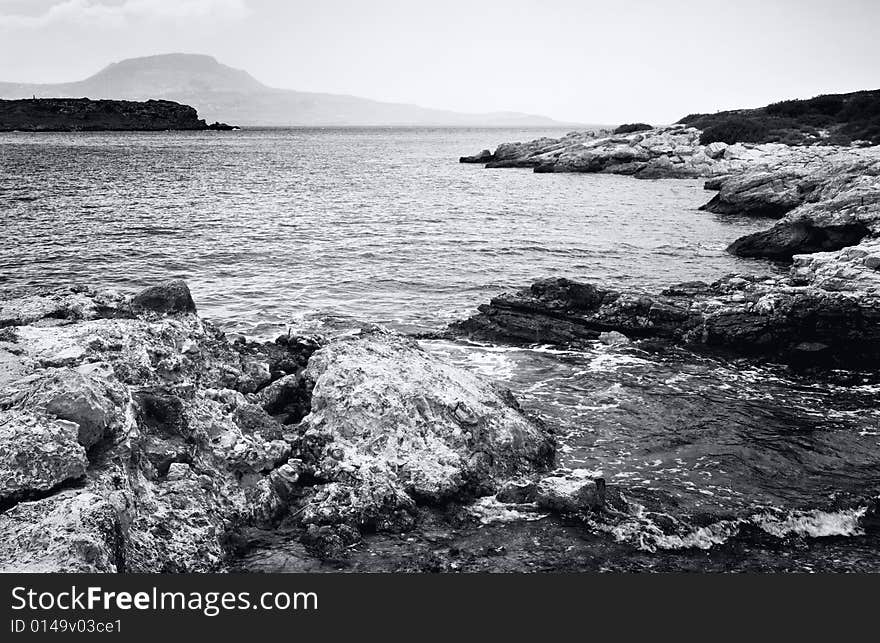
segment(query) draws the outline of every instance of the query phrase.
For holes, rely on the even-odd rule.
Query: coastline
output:
[[[94,132],[109,131],[116,132],[133,131],[231,131],[237,127],[217,122],[209,125],[203,119],[199,119],[195,108],[166,100],[133,101],[115,100],[99,100],[63,98],[34,98],[30,99],[8,100],[0,99],[0,132]]]
[[[25,568],[160,571],[238,570],[243,561],[271,569],[275,553],[260,553],[261,541],[279,538],[305,557],[297,563],[308,569],[338,565],[369,569],[364,552],[386,551],[382,569],[477,571],[491,568],[497,556],[484,531],[550,539],[547,549],[506,562],[514,569],[621,569],[601,558],[624,553],[647,569],[698,569],[714,556],[721,570],[742,546],[737,534],[757,529],[773,548],[791,537],[824,538],[825,521],[843,524],[842,532],[809,547],[834,549],[834,537],[874,537],[876,505],[820,503],[808,513],[714,521],[708,537],[677,525],[653,535],[662,558],[602,534],[627,532],[637,512],[653,501],[629,490],[625,499],[595,477],[552,468],[539,423],[512,421],[532,439],[536,454],[509,468],[485,468],[483,443],[457,442],[456,432],[519,410],[509,396],[487,392],[490,410],[475,414],[447,400],[441,413],[453,422],[429,451],[434,463],[420,472],[417,486],[387,473],[386,454],[370,454],[376,434],[351,434],[361,422],[336,413],[354,399],[365,408],[400,404],[401,439],[421,434],[422,400],[468,380],[464,371],[435,380],[444,369],[429,359],[428,371],[401,381],[396,372],[422,360],[416,346],[404,337],[369,330],[349,344],[304,337],[257,343],[226,338],[197,317],[189,292],[179,285],[159,288],[171,296],[122,295],[70,289],[19,296],[2,301],[4,366],[17,393],[1,402],[10,418],[6,443],[34,450],[26,457],[46,466],[31,480],[15,480],[0,519],[17,535],[6,560],[23,560]],[[480,315],[453,327],[453,337],[485,331],[475,327],[492,318],[491,341],[576,347],[581,342],[665,341],[753,358],[857,367],[839,360],[864,347],[869,366],[876,358],[874,252],[870,236],[858,238],[859,247],[795,256],[788,276],[767,279],[728,277],[716,283],[673,285],[659,296],[560,281],[542,282],[518,295],[499,297]],[[784,201],[783,224],[810,211],[814,227],[871,224],[871,204],[849,196],[862,190],[860,162],[873,151],[830,150],[821,160],[843,187],[828,200]],[[759,166],[771,180],[744,181],[753,171],[743,165],[723,198],[723,208],[765,214],[787,176],[783,160]],[[350,381],[325,398],[325,416],[309,420],[315,384],[327,372],[336,383],[358,368],[373,373],[362,392]],[[68,460],[60,467],[18,436],[37,426]],[[64,418],[49,405],[53,392],[83,389],[87,403]],[[60,527],[73,536],[34,552],[25,543],[41,531]],[[804,194],[797,181],[808,180],[819,196],[832,193],[810,168],[793,179],[791,194]],[[496,523],[504,513],[547,516],[540,525]],[[579,532],[590,545],[567,556],[563,543]],[[118,340],[127,334],[146,347],[147,358]],[[400,551],[409,537],[420,542],[415,555]],[[426,553],[436,541],[450,546],[441,554]],[[722,187],[731,177],[719,174],[708,185]],[[779,156],[777,149],[747,149],[763,156]],[[460,468],[447,469],[450,447]],[[150,511],[175,528],[163,531]],[[850,175],[836,171],[855,158]],[[309,440],[293,433],[315,429]],[[482,437],[494,444],[497,428]],[[786,352],[764,351],[781,343]],[[743,570],[760,563],[740,560]],[[454,395],[471,399],[472,389]]]

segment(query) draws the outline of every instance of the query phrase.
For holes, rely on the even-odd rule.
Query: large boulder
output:
[[[765,231],[761,231],[739,238],[728,246],[727,251],[741,257],[755,257],[785,262],[791,261],[795,255],[809,253],[832,251],[856,244],[869,233],[869,229],[860,223],[821,227],[804,220],[791,222],[782,222]]]
[[[145,288],[134,296],[131,301],[131,308],[134,313],[138,314],[146,312],[152,312],[166,314],[195,313],[196,307],[186,282],[182,280],[171,280],[158,285]]]
[[[436,502],[488,493],[507,477],[540,470],[553,462],[554,442],[541,426],[528,418],[511,399],[474,375],[422,350],[414,340],[377,330],[334,341],[313,355],[305,374],[313,384],[311,412],[302,422],[304,447],[314,477],[333,486],[319,489],[306,515],[326,521],[350,522],[352,516],[367,516],[370,524],[389,523],[387,516],[409,512],[416,502]]]

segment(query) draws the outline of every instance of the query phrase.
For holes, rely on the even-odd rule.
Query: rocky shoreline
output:
[[[166,100],[133,101],[54,98],[35,98],[18,100],[0,100],[0,132],[146,131],[163,131],[167,130],[196,131],[212,130],[226,131],[238,129],[228,124],[216,122],[210,125],[198,117],[197,111],[193,107]]]
[[[616,506],[602,481],[553,470],[555,439],[546,426],[523,412],[510,394],[422,350],[415,340],[372,327],[334,339],[284,336],[273,342],[233,341],[198,315],[186,284],[177,280],[149,288],[132,297],[85,288],[4,293],[0,303],[0,545],[0,569],[9,572],[184,572],[224,570],[247,529],[293,529],[303,547],[318,560],[343,556],[367,534],[407,533],[431,514],[499,493],[504,500],[559,512],[595,512]]]
[[[0,299],[0,568],[7,572],[198,572],[273,568],[284,551],[286,569],[322,570],[328,561],[345,561],[355,569],[482,570],[507,549],[487,543],[499,529],[510,530],[512,540],[541,537],[545,545],[504,562],[519,570],[608,568],[607,552],[624,548],[648,569],[659,565],[631,547],[586,532],[575,555],[567,543],[583,524],[616,525],[636,521],[653,501],[649,491],[629,488],[626,495],[588,472],[555,468],[556,438],[551,429],[521,409],[511,394],[423,350],[414,339],[370,326],[335,338],[283,336],[271,343],[229,338],[199,315],[185,282],[172,280],[132,296],[86,288],[5,292]],[[691,341],[728,327],[730,337],[748,343],[736,324],[707,324],[687,338],[676,334],[681,315],[711,308],[704,286],[665,294],[662,303],[561,280],[543,283],[513,299],[497,300],[479,316],[460,324],[457,331],[484,338],[532,341],[535,327],[543,333],[537,341],[624,341],[611,326],[638,336],[650,334]],[[699,568],[700,558],[682,551],[667,561],[669,569]],[[729,283],[708,287],[729,298],[762,284]],[[876,509],[859,509],[865,529],[875,529]],[[267,537],[285,543],[260,553],[259,540]],[[442,553],[430,553],[431,542],[449,545]],[[520,516],[519,526],[506,524],[506,515]],[[792,347],[815,355],[816,347]]]
[[[777,219],[772,228],[734,240],[727,250],[735,255],[791,263],[789,276],[756,278],[732,275],[710,284],[701,282],[673,285],[659,294],[619,292],[596,285],[549,278],[517,293],[495,298],[475,316],[450,328],[453,334],[494,341],[563,344],[597,339],[602,332],[618,332],[631,339],[650,337],[766,358],[856,366],[873,365],[879,359],[876,328],[880,315],[880,272],[880,147],[857,146],[702,143],[699,130],[683,124],[605,137],[594,132],[572,133],[562,138],[500,145],[494,153],[487,151],[461,161],[486,163],[486,167],[533,167],[535,172],[595,172],[625,174],[641,178],[707,178],[706,188],[718,193],[700,209],[717,214]]]

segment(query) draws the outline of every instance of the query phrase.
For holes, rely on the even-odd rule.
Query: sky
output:
[[[228,65],[247,71],[271,87],[347,94],[465,112],[520,111],[577,123],[672,122],[688,113],[758,106],[781,99],[880,87],[880,0],[701,0],[539,0],[366,0],[0,0],[0,80],[19,82],[63,82],[83,79],[109,64],[130,57],[177,52],[209,54]]]

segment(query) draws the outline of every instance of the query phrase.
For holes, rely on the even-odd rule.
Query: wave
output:
[[[605,518],[588,520],[589,526],[597,531],[608,533],[619,542],[630,544],[640,550],[653,553],[659,550],[707,549],[727,543],[731,539],[743,536],[755,528],[765,535],[779,539],[794,537],[814,538],[862,536],[866,534],[860,522],[868,510],[867,506],[831,511],[817,509],[811,510],[784,510],[776,508],[763,509],[747,517],[720,520],[708,525],[696,527],[685,521],[665,513],[650,512],[640,505],[629,502],[630,513],[613,514]]]

